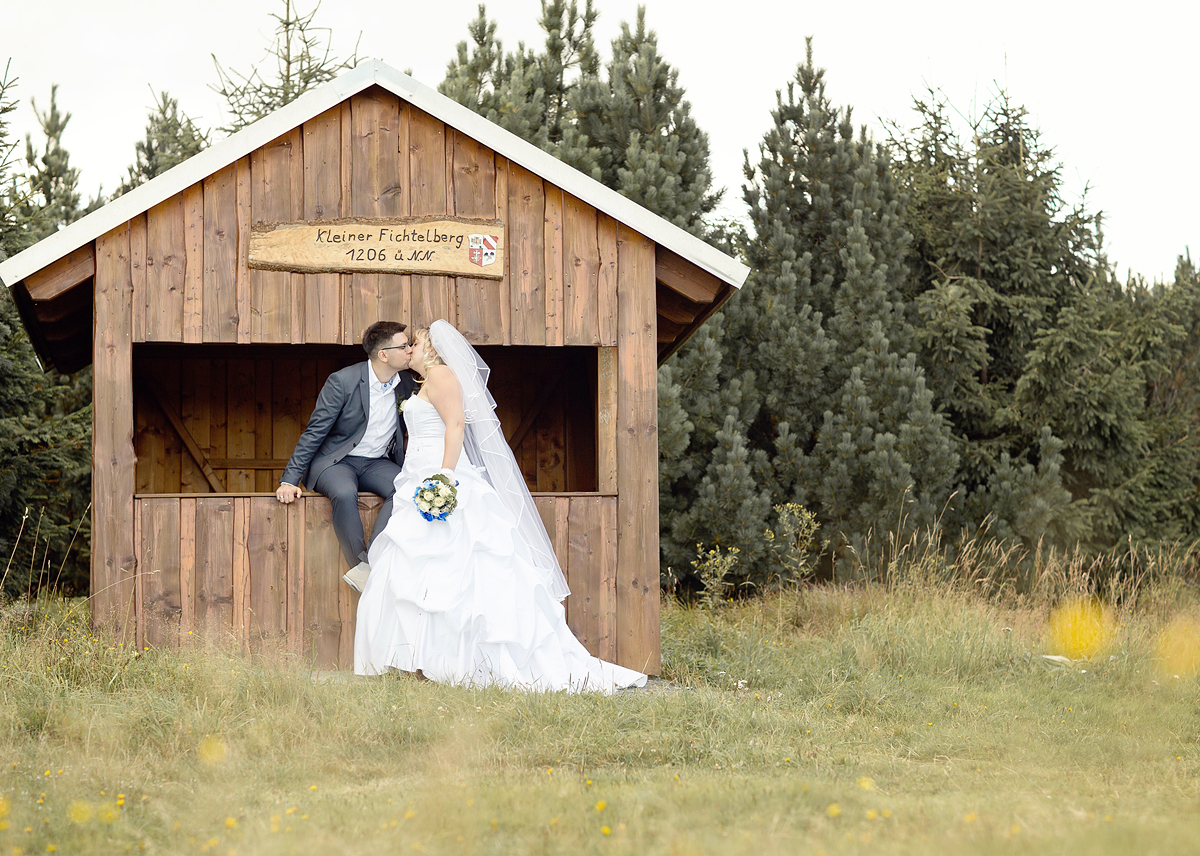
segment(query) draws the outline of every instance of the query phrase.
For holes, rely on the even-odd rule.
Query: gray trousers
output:
[[[385,500],[373,527],[372,541],[385,528],[393,508],[394,480],[401,470],[391,459],[348,456],[324,470],[312,488],[330,499],[332,507],[332,523],[340,545],[350,567],[366,560],[368,548],[358,508],[358,491],[374,492]]]

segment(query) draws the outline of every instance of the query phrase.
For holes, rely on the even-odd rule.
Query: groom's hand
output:
[[[276,497],[282,504],[289,504],[299,498],[302,492],[301,487],[288,484],[280,484],[276,491]]]

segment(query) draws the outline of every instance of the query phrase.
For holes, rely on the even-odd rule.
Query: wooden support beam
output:
[[[225,493],[225,487],[216,474],[210,463],[174,408],[169,403],[169,397],[158,381],[152,378],[145,378],[149,390],[179,436],[186,448],[202,471],[212,490],[216,493]]]
[[[684,344],[696,331],[703,324],[731,298],[734,292],[734,288],[727,284],[722,284],[722,290],[709,306],[680,334],[670,343],[660,343],[657,361],[660,366]]]
[[[720,279],[684,259],[677,254],[657,244],[655,252],[655,277],[658,282],[696,303],[710,303],[720,291],[723,284]]]
[[[94,243],[89,243],[46,267],[26,277],[24,281],[31,298],[36,301],[51,300],[83,282],[95,276],[96,269],[95,248]]]
[[[209,462],[214,469],[280,470],[285,469],[289,459],[267,459],[257,458],[253,459],[235,458],[213,458]]]

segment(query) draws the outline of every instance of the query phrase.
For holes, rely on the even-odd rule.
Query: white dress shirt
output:
[[[380,382],[372,369],[368,367],[370,395],[368,423],[362,439],[348,454],[352,456],[378,458],[385,456],[388,446],[398,427],[398,414],[395,396],[395,388],[399,378],[398,373],[386,384]]]

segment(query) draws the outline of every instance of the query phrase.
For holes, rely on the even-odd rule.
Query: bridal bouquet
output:
[[[413,500],[420,513],[427,521],[444,520],[454,511],[457,505],[457,483],[441,472],[429,477],[419,484],[413,495]]]

